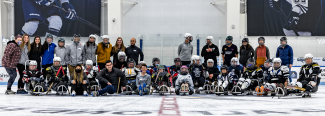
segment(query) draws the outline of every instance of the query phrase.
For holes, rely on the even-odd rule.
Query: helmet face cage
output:
[[[37,62],[35,61],[30,61],[29,65],[29,69],[33,70],[37,69]],[[31,68],[32,66],[33,68],[33,69]],[[34,66],[35,67],[33,67],[33,66]]]
[[[156,57],[152,59],[153,66],[160,65],[158,64],[161,62],[160,61],[160,59]],[[159,63],[155,63],[158,62],[160,62]]]
[[[254,66],[254,62],[247,62],[247,68],[254,68],[255,64]]]
[[[274,58],[273,61],[273,67],[275,68],[279,68],[281,66],[281,62],[282,62],[280,58]]]
[[[135,65],[135,61],[131,58],[129,59],[128,60],[127,64],[129,68],[133,68]],[[132,64],[134,65],[130,67],[129,65]]]
[[[214,61],[212,59],[208,59],[207,62],[207,66],[209,67],[213,67],[214,65]]]
[[[237,67],[235,66],[239,65],[239,63],[238,58],[235,57],[231,59],[231,66],[233,67]]]

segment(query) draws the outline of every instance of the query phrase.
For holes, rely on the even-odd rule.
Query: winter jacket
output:
[[[78,64],[82,64],[83,62],[83,58],[85,55],[84,51],[83,50],[83,46],[79,43],[77,44],[73,42],[72,44],[67,47],[67,54],[68,60],[67,64],[71,65],[72,66],[76,66]]]
[[[126,55],[128,59],[131,58],[133,58],[135,60],[136,64],[137,66],[138,64],[138,59],[140,54],[140,61],[143,61],[144,59],[144,55],[141,49],[134,45],[132,45],[127,48],[126,49]]]
[[[22,50],[21,48],[21,56],[18,64],[22,64],[25,65],[25,63],[28,59],[29,61],[29,54],[28,47],[26,44]],[[26,64],[29,65],[28,61]]]
[[[191,61],[191,57],[193,52],[193,46],[189,43],[184,43],[186,42],[182,43],[181,43],[178,48],[178,56],[181,60],[182,61]]]
[[[39,63],[40,63],[42,54],[42,50],[35,50],[33,45],[31,45],[31,49],[29,55],[29,59],[31,60],[35,60]]]
[[[270,53],[268,47],[264,45],[256,47],[254,56],[257,68],[258,67],[261,65],[263,65],[266,59],[270,59]]]
[[[56,55],[56,57],[60,57],[61,59],[61,60],[60,64],[63,65],[67,65],[68,59],[69,61],[67,54],[67,48],[65,47],[56,47],[54,52]]]
[[[293,50],[291,46],[287,45],[283,48],[281,47],[283,46],[280,46],[277,48],[276,57],[281,59],[282,61],[281,65],[293,64]]]
[[[211,82],[217,81],[217,78],[220,73],[220,72],[217,66],[217,63],[215,63],[213,67],[207,67],[207,66],[205,63],[204,65],[206,68],[206,70],[209,75],[206,75],[206,78]],[[211,74],[213,74],[213,76],[211,80],[209,77],[210,73]]]
[[[136,80],[136,86],[138,87],[144,83],[146,83],[146,87],[149,88],[150,87],[151,77],[149,74],[145,74],[143,77],[141,73],[137,75]]]
[[[125,87],[126,85],[126,78],[123,72],[120,70],[116,68],[112,68],[112,71],[110,72],[105,68],[103,69],[102,69],[96,77],[100,83],[104,83],[107,84],[109,82],[114,86],[117,88],[118,87],[119,77],[120,79],[120,86]]]
[[[47,49],[48,50],[42,51],[43,55],[42,60],[42,65],[53,64],[54,54],[54,50],[57,46],[53,43],[51,43]]]
[[[78,83],[77,79],[74,79],[74,75],[73,74],[75,73],[72,73],[70,77],[70,80],[71,84],[73,79],[76,83]],[[87,76],[84,72],[83,75],[83,80],[87,81],[85,82],[88,83],[89,83],[88,77]],[[77,78],[79,78],[79,75],[77,75]]]
[[[107,48],[106,46],[103,50],[103,47],[105,46],[102,41],[100,44],[99,42],[96,52],[97,56],[98,54],[97,58],[97,62],[100,63],[104,63],[108,60],[110,60],[111,54],[112,46],[110,43]]]
[[[217,46],[213,44],[210,46],[211,45],[206,45],[202,48],[201,52],[201,56],[204,57],[204,62],[207,63],[205,62],[209,59],[213,59],[215,63],[217,62],[217,58],[215,57],[219,56],[219,50]],[[205,50],[209,48],[213,49],[212,50],[212,52],[208,52]]]
[[[97,44],[93,43],[94,44],[89,43],[89,46],[87,46],[87,42],[84,46],[84,50],[83,48],[85,54],[83,62],[85,65],[87,60],[92,60],[93,63],[96,63],[97,62],[96,58]]]
[[[21,50],[17,43],[13,40],[8,42],[3,55],[2,62],[2,66],[6,68],[16,68],[17,65],[20,59],[21,55]]]
[[[245,66],[246,66],[247,60],[252,57],[254,56],[254,51],[253,47],[249,44],[247,44],[247,47],[241,46],[240,49],[240,56],[239,60],[240,64],[244,65]]]

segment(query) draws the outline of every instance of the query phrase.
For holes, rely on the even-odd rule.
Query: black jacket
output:
[[[213,59],[216,64],[217,62],[217,58],[216,57],[220,55],[218,47],[216,45],[212,44],[211,46],[207,45],[204,46],[201,51],[201,56],[204,57],[205,61],[204,60],[205,64],[208,59]],[[208,52],[205,50],[209,48],[213,49],[212,50],[212,52]]]
[[[39,62],[40,64],[41,58],[41,56],[43,52],[41,51],[43,50],[35,50],[33,45],[31,45],[31,49],[29,55],[29,59],[32,60],[36,60],[38,64]]]
[[[135,61],[138,66],[138,58],[140,54],[140,61],[143,61],[144,57],[144,55],[141,49],[134,45],[132,46],[133,45],[129,46],[130,47],[126,48],[126,55],[128,59],[131,58],[133,58]]]
[[[121,86],[125,87],[126,85],[126,78],[122,71],[118,69],[113,67],[111,72],[108,72],[108,70],[106,68],[102,69],[96,77],[99,81],[99,82],[103,83],[107,84],[106,83],[110,82],[113,86],[118,87],[119,77],[120,79],[120,86]]]
[[[254,57],[254,49],[253,48],[249,43],[246,48],[243,46],[240,47],[240,56],[239,60],[240,64],[243,64],[241,65],[246,66],[247,60],[252,57]]]
[[[206,67],[206,71],[208,71],[209,75],[212,74],[213,74],[213,75],[212,79],[206,78],[211,82],[217,81],[217,78],[220,73],[220,72],[217,66],[217,63],[215,63],[213,67],[209,68],[208,66],[207,68],[207,64],[204,64],[204,67]]]

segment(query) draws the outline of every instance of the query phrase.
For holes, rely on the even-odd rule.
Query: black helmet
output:
[[[282,37],[281,36],[280,41],[286,41],[287,43],[287,38],[286,37]]]
[[[79,34],[74,34],[74,36],[72,37],[76,38],[80,38],[82,36]]]
[[[258,43],[260,40],[263,40],[264,44],[265,42],[265,38],[263,37],[259,37],[258,39]]]
[[[174,61],[174,63],[179,62],[181,62],[181,59],[179,58],[175,58]]]
[[[221,70],[224,69],[226,69],[228,72],[228,66],[226,65],[222,65]]]
[[[127,62],[127,66],[128,65],[131,63],[133,63],[135,67],[135,62],[133,58],[129,58]],[[130,68],[130,67],[129,66],[129,68]]]
[[[226,41],[229,40],[229,41],[233,41],[233,37],[231,36],[227,36]]]
[[[155,56],[152,60],[153,65],[155,65],[155,62],[158,61],[160,62],[160,59],[156,57]]]
[[[61,42],[65,43],[65,39],[61,38],[57,41],[60,42]]]
[[[249,39],[247,38],[243,38],[242,43],[245,42],[249,43]]]
[[[255,67],[255,60],[253,58],[249,58],[247,61],[247,68],[252,69]]]
[[[272,63],[272,59],[269,59],[265,60],[264,64],[265,63]]]

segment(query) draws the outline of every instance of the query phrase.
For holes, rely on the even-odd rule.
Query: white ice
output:
[[[5,95],[6,85],[0,85],[0,116],[5,116],[22,115],[31,116],[38,115],[42,116],[81,115],[85,116],[94,115],[107,115],[111,116],[120,115],[132,115],[155,116],[159,115],[159,111],[162,103],[163,96],[157,94],[144,96],[134,95],[120,95],[116,94],[107,96],[94,97],[88,96],[89,97],[79,96],[74,97],[68,96],[44,95],[43,96],[21,95]],[[214,94],[204,95],[206,94],[196,94],[189,96],[176,96],[176,100],[180,111],[180,115],[184,116],[219,115],[260,115],[264,116],[285,115],[304,116],[308,115],[313,116],[325,115],[325,86],[320,86],[319,91],[310,98],[303,98],[300,96],[289,96],[281,98],[282,99],[268,97],[248,96],[217,96]],[[161,113],[173,115],[177,113],[175,110],[165,110]],[[169,100],[174,99],[174,95],[166,94],[164,99]],[[176,105],[169,105],[167,104],[163,107],[174,109]],[[165,101],[165,103],[176,103],[172,101]],[[13,90],[16,90],[17,85],[13,85]]]

